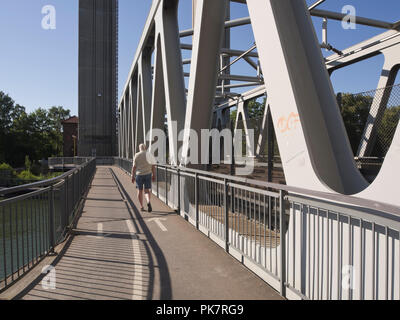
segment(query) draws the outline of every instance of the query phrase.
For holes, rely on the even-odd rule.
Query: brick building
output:
[[[63,156],[66,157],[72,157],[77,156],[78,152],[77,147],[78,149],[78,132],[79,118],[75,116],[72,117],[62,122],[63,130]]]

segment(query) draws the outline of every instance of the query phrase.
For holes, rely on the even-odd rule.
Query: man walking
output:
[[[132,183],[136,182],[136,186],[138,191],[138,197],[141,207],[141,211],[145,211],[143,204],[143,189],[147,203],[148,208],[148,212],[152,212],[151,197],[152,181],[155,181],[155,160],[149,152],[148,154],[147,150],[146,145],[142,144],[139,147],[140,152],[135,155],[133,164],[132,173]]]

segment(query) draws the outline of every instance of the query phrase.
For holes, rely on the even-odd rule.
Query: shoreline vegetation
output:
[[[50,173],[42,174],[44,173],[34,174],[29,167],[19,171],[13,168],[8,164],[4,163],[0,163],[0,187],[7,187],[19,185],[26,184],[34,182],[46,180],[59,176],[61,173],[58,172],[54,173]]]
[[[9,96],[0,90],[0,163],[8,164],[14,168],[24,168],[24,158],[28,157],[32,163],[32,168],[31,172],[37,177],[42,172],[40,162],[51,157],[59,157],[63,156],[63,131],[62,122],[71,117],[70,111],[61,106],[55,106],[44,108],[38,108],[29,112],[22,106],[18,104]]]
[[[0,90],[0,188],[6,188],[35,182],[50,179],[60,174],[50,172],[46,164],[46,158],[63,156],[63,133],[62,122],[71,116],[70,111],[61,106],[54,106],[46,108],[41,108],[28,112],[25,107],[18,104],[7,94]]]

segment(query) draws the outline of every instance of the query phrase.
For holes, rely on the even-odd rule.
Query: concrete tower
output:
[[[118,0],[79,0],[79,149],[79,156],[116,156],[116,119],[117,97],[117,83],[118,7]]]

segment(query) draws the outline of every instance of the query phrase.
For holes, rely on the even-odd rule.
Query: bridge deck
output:
[[[116,167],[99,167],[84,205],[82,216],[79,221],[72,240],[54,264],[56,272],[56,290],[44,289],[40,277],[18,297],[25,299],[164,299],[191,299],[195,300],[216,299],[258,300],[281,299],[279,294],[199,232],[157,199],[153,198],[153,213],[139,212],[134,188],[129,177]],[[160,225],[155,218],[159,218]]]

